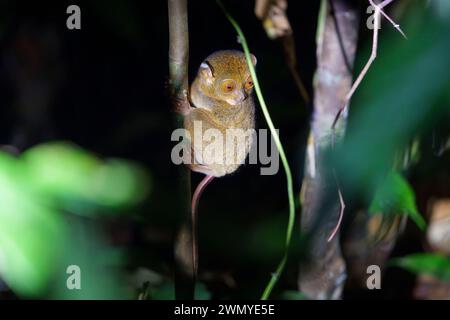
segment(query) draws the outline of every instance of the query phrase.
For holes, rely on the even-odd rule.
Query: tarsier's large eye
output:
[[[234,91],[236,87],[236,83],[235,81],[230,79],[231,80],[224,80],[222,84],[222,91],[225,93],[230,93]]]
[[[254,85],[254,84],[251,77],[249,77],[246,81],[244,87],[245,85],[245,89],[248,90],[252,89]]]

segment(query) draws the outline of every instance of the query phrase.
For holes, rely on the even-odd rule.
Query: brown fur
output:
[[[252,137],[249,130],[254,128],[254,103],[252,95],[252,89],[246,86],[251,80],[250,73],[243,53],[239,51],[218,51],[209,56],[202,65],[191,87],[190,96],[191,101],[194,106],[186,116],[184,121],[185,127],[190,133],[194,159],[199,159],[198,154],[201,150],[195,150],[194,121],[201,121],[203,133],[210,128],[219,130],[222,134],[224,149],[223,160],[218,163],[210,162],[204,162],[191,164],[191,170],[218,177],[235,172],[239,166],[244,163],[252,143]],[[235,141],[226,148],[226,135],[227,129],[241,129],[245,131],[238,134]],[[223,80],[234,80],[235,87],[232,92],[223,92]],[[203,141],[203,152],[211,142]],[[227,157],[234,159],[233,163],[226,163]],[[256,58],[252,57],[254,64],[256,64]],[[206,157],[212,155],[205,152]]]

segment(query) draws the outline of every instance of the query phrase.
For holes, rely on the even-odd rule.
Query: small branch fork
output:
[[[366,64],[358,76],[351,88],[345,99],[344,104],[339,110],[334,120],[332,125],[332,129],[334,130],[337,122],[357,89],[373,63],[377,56],[378,43],[378,39],[381,14],[400,32],[403,37],[407,38],[405,34],[400,27],[399,24],[395,23],[382,9],[395,0],[385,0],[379,4],[375,4],[373,0],[368,0],[371,5],[375,8],[374,17],[374,24],[373,33],[372,48],[370,57]]]
[[[374,0],[368,0],[369,4],[374,7],[374,24],[371,54],[366,64],[354,82],[350,90],[345,98],[344,105],[340,107],[332,124],[333,140],[334,142],[334,133],[337,122],[345,109],[348,105],[352,97],[358,88],[377,56],[379,31],[381,18],[381,15],[385,17],[402,36],[407,39],[405,34],[397,23],[384,12],[382,9],[395,0],[385,0],[378,4],[375,4]],[[343,217],[345,205],[340,187],[338,186],[338,193],[340,201],[340,212],[338,222],[328,239],[328,243],[333,239],[340,227]],[[337,178],[335,174],[336,184],[337,182]]]
[[[340,209],[339,218],[337,223],[335,227],[327,240],[327,242],[331,242],[339,230],[342,222],[345,208],[345,203],[342,195],[341,190],[339,186],[338,180],[335,172],[334,171],[334,175],[336,182],[336,183],[338,186],[338,192],[340,204]]]

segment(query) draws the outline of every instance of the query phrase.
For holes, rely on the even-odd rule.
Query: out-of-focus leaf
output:
[[[404,257],[391,260],[390,264],[401,267],[411,272],[418,274],[425,274],[433,276],[441,280],[445,281],[450,282],[450,258],[440,255],[436,254],[422,253],[414,254]]]
[[[53,142],[37,146],[25,152],[21,158],[30,182],[38,192],[59,200],[59,204],[78,214],[90,215],[100,207],[105,207],[112,209],[135,204],[147,194],[149,178],[139,166],[133,163],[118,159],[113,159],[102,161],[82,149],[70,144],[61,142]]]
[[[418,6],[406,14],[402,27],[409,37],[407,41],[395,32],[390,33],[385,31],[381,33],[377,58],[352,100],[351,112],[345,139],[342,145],[335,146],[336,165],[340,181],[347,194],[365,197],[368,201],[385,173],[392,167],[395,154],[402,150],[423,130],[448,111],[448,102],[441,103],[442,98],[448,91],[450,80],[448,73],[450,62],[447,55],[450,51],[450,20],[433,19],[431,13]]]
[[[196,284],[195,289],[194,299],[197,300],[210,300],[211,298],[211,294],[204,283],[201,282]]]
[[[152,291],[151,298],[153,300],[174,300],[175,298],[175,289],[173,284],[169,283],[164,283],[156,289]]]
[[[87,225],[82,221],[80,217],[74,217],[69,226],[68,237],[55,277],[52,282],[50,297],[55,299],[76,300],[93,299],[98,300],[127,299],[132,298],[132,292],[126,287],[126,279],[121,275],[120,270],[124,267],[122,264],[124,257],[124,253],[116,249],[112,250],[106,245],[105,241],[101,236],[101,232],[97,227]],[[67,272],[67,268],[73,265],[79,267],[80,273],[80,289],[70,289],[67,285],[67,281],[70,275]]]
[[[56,142],[41,144],[26,151],[21,157],[28,174],[31,183],[41,192],[64,198],[73,198],[88,199],[92,198],[92,178],[101,166],[100,160],[89,154],[82,149],[68,143]]]
[[[289,290],[291,291],[286,291],[281,294],[280,298],[283,300],[305,300],[308,298],[302,293],[297,291]]]
[[[133,204],[142,199],[147,190],[146,176],[137,165],[121,160],[115,159],[104,162],[84,150],[66,143],[46,143],[28,150],[19,159],[0,151],[0,273],[5,282],[20,296],[39,296],[50,289],[57,298],[105,299],[129,297],[124,286],[120,285],[118,267],[124,257],[118,252],[110,252],[98,236],[99,231],[91,231],[81,226],[69,233],[67,227],[74,229],[73,224],[65,224],[61,210],[70,208],[73,213],[84,214],[95,211],[100,207],[111,209]],[[81,290],[69,290],[66,285],[67,276],[66,271],[68,265],[78,265],[83,273]]]
[[[438,16],[443,19],[448,19],[450,16],[450,1],[446,0],[432,0],[434,1],[430,1],[430,3]]]
[[[0,269],[1,275],[11,288],[18,294],[28,296],[36,296],[44,292],[47,287],[48,283],[55,271],[55,267],[65,241],[65,226],[59,214],[35,195],[27,187],[21,168],[15,158],[0,152],[0,196],[1,200],[0,211]]]
[[[425,221],[418,211],[415,200],[414,192],[408,182],[399,173],[391,171],[388,174],[384,180],[379,186],[375,194],[372,202],[369,208],[369,213],[374,214],[396,215],[401,214],[405,214],[411,217],[412,220],[416,223],[419,228],[424,229],[426,225]]]
[[[117,159],[109,159],[96,173],[93,183],[93,197],[99,201],[104,206],[116,207],[126,205],[131,205],[135,204],[144,198],[148,191],[148,186],[147,182],[149,179],[142,168],[128,161]]]

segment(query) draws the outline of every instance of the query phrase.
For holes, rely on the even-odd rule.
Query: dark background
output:
[[[126,158],[138,161],[147,168],[152,178],[153,192],[144,205],[124,217],[111,219],[105,222],[112,244],[126,248],[129,256],[128,268],[131,273],[138,267],[148,268],[170,279],[173,267],[172,243],[178,205],[175,197],[177,169],[170,161],[170,150],[174,144],[170,140],[173,117],[167,102],[166,87],[168,68],[168,30],[167,5],[165,1],[1,1],[0,9],[0,144],[15,144],[21,151],[41,142],[52,140],[69,140],[101,156]],[[205,282],[216,298],[232,298],[258,297],[282,253],[288,206],[284,172],[280,170],[276,176],[260,176],[258,165],[246,165],[234,174],[213,182],[205,193],[200,204],[200,280]],[[294,85],[284,61],[280,44],[267,38],[259,20],[253,14],[254,1],[229,0],[224,3],[241,26],[258,61],[257,69],[264,94],[274,121],[286,149],[294,177],[294,190],[300,189],[310,106],[305,105]],[[189,5],[190,58],[189,67],[191,81],[204,57],[219,49],[240,49],[235,32],[214,1],[190,0]],[[290,1],[288,13],[295,35],[300,72],[310,92],[315,64],[315,36],[319,1]],[[408,297],[414,278],[403,271],[396,270],[388,274],[382,291],[375,293],[346,292],[351,299],[369,295],[380,297]],[[296,290],[297,262],[294,254],[277,291]],[[81,7],[81,30],[67,30],[66,25],[66,7],[75,3]],[[398,249],[403,253],[416,249],[419,245],[412,240]],[[267,127],[258,108],[257,127]],[[362,31],[361,44],[366,45],[367,31]],[[200,176],[193,175],[193,183],[198,183]]]

